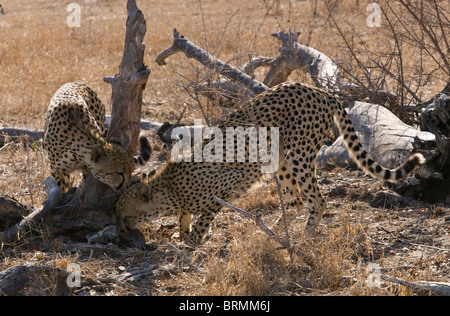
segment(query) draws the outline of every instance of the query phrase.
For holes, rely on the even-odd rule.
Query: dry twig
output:
[[[256,225],[262,230],[271,238],[275,240],[285,248],[286,248],[288,252],[296,255],[306,264],[312,268],[316,265],[316,261],[315,256],[303,253],[298,247],[292,246],[289,240],[280,237],[269,228],[265,224],[261,219],[260,216],[256,216],[247,212],[228,203],[222,200],[217,197],[214,197],[214,200],[223,205],[241,214],[254,220]]]

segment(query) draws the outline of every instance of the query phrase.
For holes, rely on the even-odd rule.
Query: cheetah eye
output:
[[[116,174],[120,176],[122,179],[122,180],[120,184],[117,188],[119,190],[122,188],[125,181],[125,178],[124,173],[121,173],[117,172]]]

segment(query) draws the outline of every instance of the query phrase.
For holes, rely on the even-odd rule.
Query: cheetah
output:
[[[51,167],[51,174],[59,186],[62,193],[67,193],[72,186],[70,174],[77,170],[81,170],[84,177],[91,173],[99,180],[116,190],[129,186],[135,165],[143,165],[150,157],[150,145],[145,137],[140,138],[141,153],[133,158],[123,149],[120,143],[113,139],[109,141],[105,139],[107,132],[105,124],[105,107],[96,94],[87,84],[74,82],[65,84],[59,88],[51,99],[46,115],[43,146],[47,152]]]
[[[397,168],[392,170],[384,168],[370,158],[357,138],[352,122],[342,104],[332,95],[324,91],[299,83],[283,83],[257,96],[232,113],[218,126],[223,130],[231,126],[279,127],[279,166],[277,172],[282,189],[282,197],[287,210],[287,219],[289,223],[303,208],[303,203],[307,204],[309,215],[305,228],[308,233],[314,234],[326,207],[326,202],[320,191],[316,177],[315,158],[324,141],[329,134],[334,118],[337,123],[347,148],[360,168],[374,177],[393,182],[404,178],[426,161],[419,152],[411,156]],[[229,202],[233,202],[260,180],[263,175],[260,171],[261,162],[175,162],[172,158],[154,175],[146,181],[135,183],[122,195],[116,205],[115,221],[119,232],[123,234],[130,229],[138,229],[143,224],[171,211],[178,211],[180,223],[180,235],[185,236],[194,244],[200,243],[207,232],[215,215],[223,207],[214,200],[214,196]],[[195,223],[191,223],[193,214],[199,216]],[[276,226],[281,227],[281,216]],[[246,150],[250,147],[246,138]]]

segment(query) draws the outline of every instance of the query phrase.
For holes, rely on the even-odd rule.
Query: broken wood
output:
[[[38,141],[44,137],[44,131],[42,130],[27,129],[23,128],[10,127],[8,128],[0,128],[0,144],[4,144],[11,141],[17,141],[21,139],[32,143]]]
[[[58,205],[62,198],[62,194],[57,184],[53,179],[49,177],[45,181],[45,189],[48,195],[47,199],[43,205],[43,206],[27,216],[21,221],[7,230],[0,234],[0,242],[9,242],[16,238],[18,238],[20,234],[30,228],[31,225],[39,220],[44,218],[54,207]]]
[[[167,58],[172,55],[181,51],[185,53],[187,57],[195,59],[210,69],[215,70],[226,78],[216,82],[199,85],[196,89],[200,92],[211,98],[216,98],[215,94],[219,93],[229,99],[233,99],[238,96],[242,96],[247,99],[265,91],[269,88],[283,82],[287,81],[289,75],[296,69],[301,69],[310,73],[312,79],[317,87],[331,91],[336,90],[339,86],[339,73],[337,65],[326,55],[310,47],[298,43],[298,33],[290,31],[286,33],[282,31],[272,34],[275,37],[281,42],[280,56],[276,58],[263,57],[259,56],[254,58],[240,70],[218,59],[191,42],[186,38],[180,35],[178,31],[174,30],[174,41],[172,46],[159,53],[156,58],[157,65],[164,65]],[[263,82],[252,79],[255,68],[266,66],[270,68]]]
[[[137,6],[135,0],[127,0],[127,7],[128,16],[126,24],[126,31],[124,49],[119,71],[114,77],[105,77],[104,81],[111,84],[112,88],[112,101],[111,122],[106,139],[115,139],[119,140],[123,148],[132,156],[137,150],[140,131],[140,121],[142,102],[142,96],[150,71],[144,64],[143,59],[145,48],[143,41],[146,31],[146,22],[144,16]],[[77,192],[76,194],[85,198],[83,202],[90,206],[94,206],[110,188],[105,184],[97,180],[90,174],[85,181],[89,181],[90,185],[85,187],[89,191]]]
[[[140,122],[142,102],[142,95],[151,71],[144,64],[145,47],[143,40],[146,33],[146,21],[142,12],[137,6],[135,0],[128,0],[127,6],[128,16],[126,27],[126,32],[124,50],[118,74],[114,77],[105,77],[104,81],[111,84],[112,88],[112,103],[111,122],[108,132],[107,138],[115,138],[120,139],[123,147],[127,150],[130,155],[134,155],[138,148],[138,142],[140,130]]]
[[[450,296],[450,283],[429,281],[411,282],[402,279],[396,278],[381,274],[380,279],[393,283],[399,284],[419,293],[430,292],[436,295],[441,296]]]
[[[287,81],[289,75],[296,69],[302,69],[308,72],[317,87],[329,91],[335,91],[339,85],[339,73],[337,65],[333,61],[333,60],[321,52],[313,48],[298,43],[298,37],[300,33],[290,31],[286,33],[281,31],[271,35],[280,41],[282,45],[280,49],[280,56],[268,63],[270,69],[266,76],[264,82],[267,86],[272,87],[283,82]]]
[[[67,296],[71,294],[72,290],[68,285],[68,280],[71,275],[68,271],[48,266],[38,266],[30,264],[16,265],[0,273],[0,296]]]
[[[142,102],[142,97],[150,72],[144,63],[145,46],[143,42],[146,31],[146,22],[141,10],[137,6],[135,0],[127,0],[127,14],[126,31],[123,54],[118,74],[113,77],[107,77],[103,80],[112,85],[112,105],[111,120],[106,139],[114,138],[119,140],[124,148],[130,155],[134,155],[138,147],[138,142],[140,131],[140,121]],[[64,215],[74,213],[70,221],[63,216],[60,225],[53,225],[64,232],[68,232],[72,229],[84,235],[88,234],[87,227],[97,231],[112,223],[112,211],[121,192],[114,193],[110,188],[93,177],[88,175],[74,193],[66,197],[67,202],[61,205],[60,210]],[[146,242],[142,234],[133,231],[129,236],[132,243],[135,241],[139,246]]]
[[[27,215],[31,213],[31,212],[27,207],[23,205],[13,198],[0,194],[0,228],[3,228],[6,224],[11,223],[16,223],[18,222]]]
[[[432,103],[425,109],[421,115],[420,119],[421,125],[421,130],[428,131],[434,134],[440,134],[447,137],[450,137],[450,98],[446,94],[440,93],[434,96],[434,98]]]
[[[44,136],[44,131],[42,130],[29,129],[16,127],[9,127],[7,128],[0,128],[0,144],[5,144],[9,142],[14,142],[22,140],[27,143],[30,144],[41,141]],[[144,120],[140,120],[139,125],[140,130],[156,130],[160,129],[163,123]],[[106,115],[105,120],[106,127],[109,128],[111,125],[111,115]]]
[[[160,52],[157,56],[155,62],[161,66],[166,64],[165,60],[172,55],[183,51],[187,57],[195,59],[210,69],[214,70],[230,79],[235,80],[240,83],[246,88],[256,95],[261,93],[269,89],[264,84],[252,78],[238,69],[230,65],[211,55],[193,43],[183,36],[175,29],[173,30],[174,40],[172,46]]]
[[[348,114],[351,118],[354,127],[357,132],[360,142],[369,155],[376,161],[387,168],[395,168],[408,158],[415,149],[415,142],[419,141],[428,146],[436,144],[436,138],[432,133],[420,131],[404,123],[390,111],[384,107],[379,105],[361,102],[350,102]],[[341,166],[352,160],[344,147],[342,135],[333,143],[334,150],[328,150],[327,146],[323,147],[316,160],[321,165],[326,165],[328,161],[332,161]],[[433,158],[431,153],[422,152],[429,159]],[[339,157],[339,161],[335,161],[335,157]]]

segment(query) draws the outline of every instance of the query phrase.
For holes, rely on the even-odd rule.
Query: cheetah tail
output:
[[[152,149],[149,143],[147,138],[145,136],[141,136],[139,139],[140,147],[140,152],[138,155],[134,156],[134,163],[136,166],[143,165],[149,160],[151,155]]]
[[[373,160],[365,150],[359,141],[350,118],[342,106],[338,106],[335,112],[335,117],[344,140],[345,145],[349,151],[350,155],[361,169],[375,178],[383,179],[390,182],[395,182],[405,178],[413,171],[426,162],[426,160],[422,154],[418,153],[412,155],[398,167],[394,169],[389,169],[383,167]],[[339,100],[337,105],[340,105]]]

